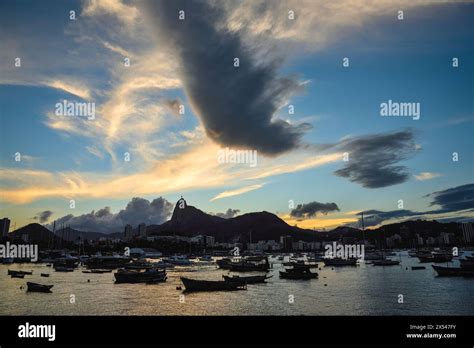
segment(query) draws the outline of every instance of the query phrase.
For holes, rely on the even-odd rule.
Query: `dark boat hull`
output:
[[[124,271],[119,271],[114,274],[115,278],[115,283],[152,283],[163,282],[167,279],[165,271],[148,271],[144,272]]]
[[[226,276],[224,275],[223,277],[225,281],[233,282],[237,282],[243,284],[248,284],[265,283],[265,279],[271,278],[265,275],[261,276],[256,276],[242,277],[236,276],[232,277]]]
[[[244,289],[244,284],[239,282],[225,281],[215,281],[201,280],[197,280],[181,277],[181,281],[185,287],[186,291],[227,291],[240,290]]]
[[[53,285],[45,285],[29,282],[27,282],[27,291],[30,292],[40,292],[47,293],[51,292],[51,287],[52,289]]]
[[[316,273],[292,273],[280,271],[280,278],[285,279],[302,280],[306,280],[318,278],[318,274]]]
[[[428,256],[426,257],[422,256],[418,256],[419,262],[422,263],[429,263],[431,262],[436,263],[440,263],[447,262],[452,260],[452,257],[442,256]]]
[[[474,277],[474,270],[468,269],[464,269],[461,267],[448,267],[438,266],[432,265],[433,269],[438,273],[438,276],[457,276],[470,277]]]
[[[356,266],[357,264],[357,259],[325,259],[324,262],[326,266]]]
[[[399,261],[391,260],[375,260],[372,262],[373,266],[390,266],[399,265],[400,263]]]

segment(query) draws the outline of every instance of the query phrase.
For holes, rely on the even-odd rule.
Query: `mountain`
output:
[[[85,240],[98,240],[101,238],[123,238],[123,232],[107,233],[81,231],[70,228],[64,228],[56,231],[55,234],[59,237],[66,241],[74,242],[80,240],[78,239]]]
[[[226,219],[208,214],[192,206],[189,206],[184,200],[180,200],[176,205],[170,220],[160,225],[156,225],[148,226],[147,230],[150,235],[168,235],[173,234],[185,236],[195,236],[200,234],[214,236],[217,242],[225,242],[233,240],[239,240],[245,242],[249,242],[251,237],[253,242],[260,240],[279,240],[280,236],[287,235],[291,235],[303,240],[313,240],[317,237],[315,231],[298,228],[289,225],[277,216],[268,212],[257,212],[245,214],[232,218]]]
[[[148,234],[158,234],[162,235],[171,234],[177,234],[185,236],[193,236],[201,234],[205,234],[209,235],[209,231],[214,230],[216,226],[225,221],[225,219],[216,216],[210,215],[192,206],[187,205],[186,200],[180,199],[175,206],[171,219],[160,225],[152,225],[147,227]]]
[[[57,236],[56,236],[44,226],[40,224],[36,223],[31,223],[16,230],[10,233],[8,237],[15,239],[21,239],[26,242],[31,243],[37,243],[51,241],[55,240],[58,241],[61,239]]]

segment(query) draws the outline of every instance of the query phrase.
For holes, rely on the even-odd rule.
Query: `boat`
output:
[[[308,263],[302,260],[297,260],[299,261],[295,261],[285,262],[284,261],[283,266],[290,267],[305,267],[314,268],[318,268],[318,264],[316,263]]]
[[[79,262],[79,258],[71,256],[72,255],[67,254],[63,257],[61,257],[54,260],[53,265],[54,268],[58,267],[75,268],[78,266]]]
[[[165,270],[153,269],[146,269],[145,271],[127,270],[123,269],[119,269],[114,275],[115,279],[115,283],[149,283],[164,282],[167,278]]]
[[[175,255],[168,258],[162,260],[164,261],[171,264],[178,266],[188,266],[193,264],[194,263],[185,256],[181,255]]]
[[[211,262],[213,261],[212,256],[207,255],[197,258],[200,260],[198,261]]]
[[[43,277],[49,277],[49,274],[47,273],[41,273],[40,276]]]
[[[424,266],[412,266],[411,269],[414,270],[419,270],[426,269],[426,267]]]
[[[311,272],[309,267],[304,267],[300,266],[300,267],[285,269],[285,271],[281,271],[279,272],[280,276],[280,278],[284,279],[305,280],[318,278],[318,273],[315,273]]]
[[[269,262],[268,261],[268,257],[264,257],[260,259],[260,261],[264,261],[263,263],[259,262],[250,261],[246,259],[243,259],[239,262],[233,262],[229,263],[229,269],[230,271],[241,272],[268,272],[270,268]]]
[[[230,265],[232,261],[230,258],[222,258],[224,259],[216,260],[216,264],[218,265],[218,268],[223,269],[230,269]]]
[[[26,274],[17,273],[12,274],[10,275],[12,279],[13,278],[21,278],[23,279],[25,275]]]
[[[54,267],[54,269],[56,272],[73,272],[74,270],[75,269],[71,267],[61,266],[58,266]]]
[[[110,269],[93,269],[89,270],[85,270],[81,272],[83,273],[96,274],[111,273],[113,271]]]
[[[376,252],[371,252],[373,253],[368,253],[364,256],[364,260],[371,261],[377,261],[382,260],[384,259],[384,255],[382,253]]]
[[[470,277],[474,277],[474,269],[459,267],[448,267],[442,266],[432,265],[433,269],[437,272],[438,276],[459,276]]]
[[[130,258],[128,257],[116,255],[108,256],[97,255],[89,258],[85,263],[86,267],[89,269],[109,269],[114,270],[112,269],[122,268],[130,262]]]
[[[247,276],[243,277],[237,276],[235,275],[231,277],[229,276],[223,275],[224,280],[226,281],[239,282],[244,284],[248,284],[265,283],[266,279],[268,279],[272,277],[273,276],[267,277],[266,275],[252,276]]]
[[[452,255],[442,254],[436,254],[432,253],[434,254],[426,255],[423,256],[419,255],[417,256],[419,260],[420,263],[427,263],[431,262],[436,263],[440,263],[447,262],[452,260]]]
[[[27,282],[27,291],[30,292],[40,292],[47,293],[51,292],[51,287],[52,289],[53,285],[44,285],[36,283],[31,282]]]
[[[8,270],[8,275],[12,276],[13,275],[32,275],[33,271],[22,271]]]
[[[225,291],[242,290],[246,289],[246,284],[240,282],[234,281],[228,281],[222,280],[224,281],[206,280],[199,280],[182,277],[181,276],[181,280],[184,286],[186,291]]]
[[[324,261],[325,265],[328,266],[356,266],[357,264],[357,259],[355,258],[346,258],[348,259],[340,258],[325,258]]]
[[[372,262],[373,266],[388,266],[399,265],[400,263],[401,262],[397,260],[383,259],[381,260],[373,260]]]

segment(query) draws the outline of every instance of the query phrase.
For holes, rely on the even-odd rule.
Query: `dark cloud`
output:
[[[401,209],[390,211],[368,210],[363,212],[364,216],[364,226],[366,227],[378,225],[389,219],[398,218],[400,219],[414,217],[419,217],[421,218],[426,215],[441,214],[445,213],[466,211],[470,212],[474,211],[474,184],[468,184],[440,191],[434,192],[425,196],[426,197],[434,197],[430,205],[432,206],[436,205],[440,206],[440,209],[431,210],[423,212],[411,211],[412,210]],[[452,221],[472,221],[474,218],[472,217],[460,215],[459,217],[455,217],[437,218],[436,220],[445,222]],[[362,227],[360,218],[357,227]],[[361,212],[356,215],[362,216],[362,212]]]
[[[53,213],[53,212],[49,210],[45,210],[45,211],[39,213],[35,216],[32,218],[35,220],[39,220],[40,224],[41,223],[47,222],[49,218],[50,218]]]
[[[297,218],[308,218],[316,216],[318,212],[319,213],[326,214],[333,211],[339,211],[339,208],[336,203],[331,203],[309,202],[311,203],[301,204],[297,205],[297,207],[291,211],[290,215]]]
[[[444,190],[435,192],[428,195],[425,197],[432,197],[433,201],[431,202],[431,206],[436,205],[440,206],[440,211],[454,211],[474,208],[474,184],[468,184]]]
[[[276,155],[298,147],[302,136],[311,126],[307,124],[294,125],[274,117],[278,109],[286,103],[293,94],[302,90],[302,85],[295,76],[278,76],[278,62],[258,61],[254,52],[244,45],[238,33],[227,30],[223,24],[225,14],[223,10],[204,1],[166,0],[148,2],[144,10],[149,16],[149,20],[156,25],[158,38],[161,44],[170,45],[180,61],[181,76],[186,94],[195,112],[200,118],[208,136],[217,143],[231,147],[255,149],[266,155]],[[178,13],[181,9],[185,11],[185,20],[178,20]],[[240,64],[239,68],[234,67],[234,58],[239,58]]]
[[[56,220],[56,228],[60,228],[64,225],[79,230],[83,231],[102,232],[106,233],[111,232],[121,232],[126,224],[130,224],[134,227],[141,223],[149,224],[161,224],[169,218],[173,209],[173,205],[165,199],[160,197],[150,202],[147,199],[135,197],[127,204],[126,208],[121,210],[115,214],[111,212],[110,207],[106,207],[95,211],[77,216],[70,214],[62,217]],[[52,224],[48,225],[51,229]]]
[[[349,179],[350,181],[358,183],[367,188],[379,188],[402,183],[409,179],[409,175],[405,166],[397,165],[400,161],[404,160],[416,151],[413,131],[409,129],[392,133],[378,134],[348,139],[338,144],[341,149],[349,153],[349,161],[340,169],[334,172],[337,175]]]
[[[229,208],[225,213],[218,213],[214,215],[220,217],[227,219],[232,218],[237,215],[241,211],[238,209],[233,209]]]

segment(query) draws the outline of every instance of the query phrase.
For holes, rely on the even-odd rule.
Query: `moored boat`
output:
[[[32,275],[33,271],[22,271],[8,270],[8,275],[12,276],[15,275]]]
[[[432,265],[433,269],[437,272],[438,276],[459,276],[470,277],[474,277],[474,269],[465,268],[461,267],[449,267]]]
[[[230,258],[222,258],[224,259],[217,260],[216,263],[220,269],[230,269],[230,265],[232,261]]]
[[[356,266],[357,264],[357,259],[355,258],[346,258],[348,259],[340,258],[325,258],[324,261],[325,265],[328,266]]]
[[[284,270],[286,271],[281,271],[279,272],[280,276],[280,278],[284,279],[305,280],[311,279],[318,278],[318,273],[314,273],[310,271],[310,267],[305,267],[299,266],[301,267],[297,267],[286,269]]]
[[[114,275],[115,279],[115,283],[149,283],[164,282],[167,278],[165,270],[153,269],[147,269],[144,271],[127,270],[123,269],[119,269]]]
[[[252,261],[245,259],[243,259],[239,262],[233,262],[229,263],[229,269],[230,271],[241,272],[268,272],[270,268],[269,262],[267,257],[263,257],[258,261]]]
[[[181,255],[175,255],[168,258],[162,260],[173,265],[178,266],[189,266],[193,264],[194,263],[185,256]]]
[[[49,274],[47,273],[41,273],[40,276],[43,277],[49,277]]]
[[[74,270],[74,268],[70,267],[61,266],[58,266],[54,267],[54,269],[56,272],[73,272]]]
[[[239,282],[243,284],[248,284],[265,283],[266,279],[268,279],[272,277],[273,276],[267,277],[266,275],[252,276],[247,276],[243,277],[237,276],[235,275],[231,277],[229,276],[223,275],[224,280],[226,281]]]
[[[419,255],[417,256],[419,260],[420,263],[427,263],[431,262],[436,263],[440,263],[447,262],[452,260],[452,255],[442,254],[431,254],[429,255],[423,255],[425,256]]]
[[[373,260],[372,263],[375,266],[388,266],[399,265],[400,263],[401,262],[397,260],[383,259],[381,260]]]
[[[27,282],[27,291],[30,292],[45,292],[43,293],[51,292],[51,287],[52,289],[53,285],[44,285],[36,283],[31,282]]]
[[[245,284],[240,282],[232,281],[227,281],[199,280],[182,277],[181,276],[181,280],[184,286],[186,291],[224,291],[241,290],[246,289]]]
[[[82,273],[99,274],[107,273],[111,273],[113,271],[110,269],[92,269],[90,270],[86,270],[82,271]]]

